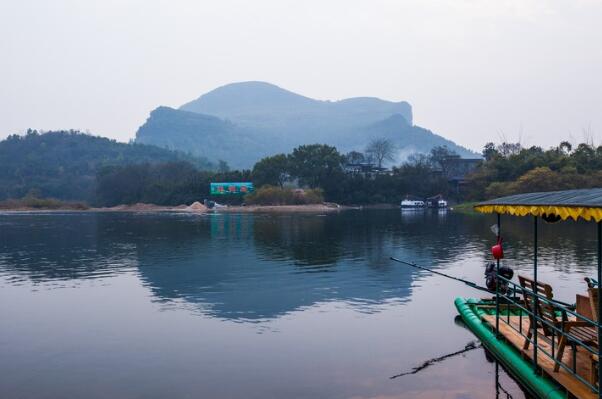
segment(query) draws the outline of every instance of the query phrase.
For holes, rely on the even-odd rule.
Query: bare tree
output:
[[[459,155],[454,151],[449,149],[447,146],[443,145],[444,146],[437,146],[432,148],[428,157],[430,162],[435,166],[440,168],[444,175],[449,177],[450,168],[453,164],[455,160],[460,159],[460,155]]]
[[[365,157],[363,153],[356,151],[351,151],[345,155],[345,161],[348,163],[353,164],[357,164],[361,163],[365,161]]]
[[[511,155],[515,155],[519,153],[523,148],[521,144],[519,143],[514,143],[504,142],[496,147],[498,148],[497,149],[500,154],[506,158],[510,157]]]
[[[395,153],[395,146],[391,140],[384,138],[377,138],[372,140],[371,140],[366,149],[366,153],[371,156],[375,159],[377,163],[379,168],[381,168],[384,161],[393,161]]]
[[[595,147],[594,138],[594,132],[590,124],[588,127],[582,129],[583,135],[583,142],[593,147]]]

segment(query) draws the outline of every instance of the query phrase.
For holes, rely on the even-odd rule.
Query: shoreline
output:
[[[305,213],[328,212],[332,212],[350,209],[353,208],[331,203],[326,204],[318,204],[296,205],[258,205],[236,206],[224,207],[209,209],[208,212],[257,213]]]
[[[220,206],[216,208],[208,208],[199,202],[195,202],[191,205],[166,206],[142,203],[127,205],[119,205],[111,207],[101,207],[77,208],[68,206],[55,208],[22,207],[6,208],[0,208],[0,214],[37,213],[149,213],[178,213],[195,214],[218,213],[320,213],[353,210],[384,210],[399,209],[399,205],[389,204],[343,205],[332,203],[293,205],[248,205]],[[475,203],[464,203],[446,208],[456,212],[471,215],[477,214],[472,208]]]
[[[231,213],[316,213],[331,212],[357,208],[339,205],[332,203],[297,205],[258,205],[236,206],[227,206],[208,209],[198,201],[189,206],[185,205],[173,206],[163,206],[151,204],[141,203],[129,205],[119,205],[111,207],[106,207],[74,208],[70,207],[48,208],[17,207],[13,208],[0,208],[0,214],[21,213],[109,213],[115,212],[124,213],[180,213],[199,214],[224,212]]]

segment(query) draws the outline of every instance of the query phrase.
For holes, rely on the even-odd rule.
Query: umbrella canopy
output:
[[[602,219],[602,188],[571,190],[548,192],[527,193],[503,197],[479,203],[474,206],[476,211],[484,213],[489,213],[508,214],[518,216],[527,216],[558,217],[563,220],[570,218],[577,220],[580,218],[588,221],[593,220],[599,223]]]

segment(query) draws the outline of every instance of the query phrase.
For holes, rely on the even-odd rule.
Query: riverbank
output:
[[[452,206],[453,211],[469,215],[476,215],[477,213],[474,209],[474,205],[478,202],[465,202],[467,203],[463,203]]]
[[[158,212],[202,213],[215,212],[242,213],[318,213],[338,211],[352,208],[332,203],[297,205],[260,205],[238,206],[221,206],[210,209],[199,202],[196,202],[190,205],[168,206],[164,206],[142,203],[127,205],[121,205],[110,207],[98,207],[100,208],[80,206],[74,207],[64,203],[62,206],[44,207],[34,207],[21,205],[16,205],[12,207],[5,206],[0,208],[0,213],[45,213],[52,212],[56,213],[63,212],[132,212],[136,213],[145,212],[151,213]]]
[[[84,202],[58,200],[53,198],[39,198],[35,196],[28,196],[18,199],[9,199],[0,201],[0,211],[36,211],[34,210],[53,211],[58,210],[81,211],[88,210],[89,206]]]
[[[43,204],[37,204],[34,206],[17,202],[11,203],[4,202],[0,208],[0,212],[5,213],[45,213],[52,212],[56,213],[65,212],[179,212],[206,212],[207,208],[203,205],[197,202],[189,206],[185,205],[175,206],[161,206],[152,204],[140,203],[128,205],[120,205],[112,207],[90,207],[85,204],[77,203],[76,205],[69,203],[56,201],[50,206]]]
[[[82,203],[63,203],[53,202],[50,207],[39,204],[35,206],[26,206],[21,203],[14,202],[9,205],[5,202],[0,204],[0,213],[6,213],[41,212],[45,213],[52,212],[133,212],[137,213],[144,212],[166,212],[197,213],[219,212],[236,213],[317,213],[330,212],[354,209],[359,210],[371,210],[376,209],[386,210],[400,208],[394,204],[343,205],[332,203],[289,205],[250,205],[220,206],[209,209],[200,202],[196,202],[190,205],[166,206],[145,203],[141,203],[108,207],[90,207]],[[450,210],[469,215],[477,215],[473,208],[476,202],[469,202],[450,206]]]
[[[347,209],[351,209],[351,208],[332,203],[324,203],[322,204],[288,205],[256,205],[223,207],[211,209],[210,211],[221,212],[246,213],[260,213],[264,212],[273,213],[317,213],[338,211]]]

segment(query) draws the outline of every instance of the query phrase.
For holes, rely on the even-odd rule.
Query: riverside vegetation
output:
[[[592,143],[582,143],[575,146],[565,140],[556,147],[545,150],[537,146],[523,148],[519,143],[486,144],[483,150],[484,162],[468,177],[467,188],[464,198],[471,200],[478,200],[525,192],[548,191],[598,187],[602,187],[602,146],[596,146]]]
[[[122,143],[73,131],[50,132],[43,134],[31,130],[24,136],[11,136],[0,143],[0,157],[3,161],[0,171],[0,208],[43,208],[99,206],[110,206],[143,202],[166,206],[185,204],[211,197],[209,191],[209,182],[232,181],[253,181],[258,191],[246,197],[220,197],[220,202],[239,204],[244,201],[250,204],[305,204],[326,201],[344,204],[364,204],[397,203],[407,194],[425,197],[439,193],[459,201],[476,201],[497,196],[530,191],[544,191],[602,186],[602,146],[582,143],[574,147],[567,142],[546,150],[536,146],[527,148],[512,143],[488,144],[483,149],[483,161],[466,179],[465,184],[459,193],[451,189],[444,173],[446,162],[460,156],[443,146],[433,148],[429,154],[416,154],[386,173],[366,174],[345,172],[345,164],[370,161],[380,163],[391,160],[391,149],[381,142],[362,153],[357,151],[341,154],[335,147],[321,144],[301,145],[288,154],[278,154],[260,159],[251,170],[230,170],[225,162],[214,163],[183,153],[146,145]],[[304,194],[295,191],[291,186],[305,187]]]

